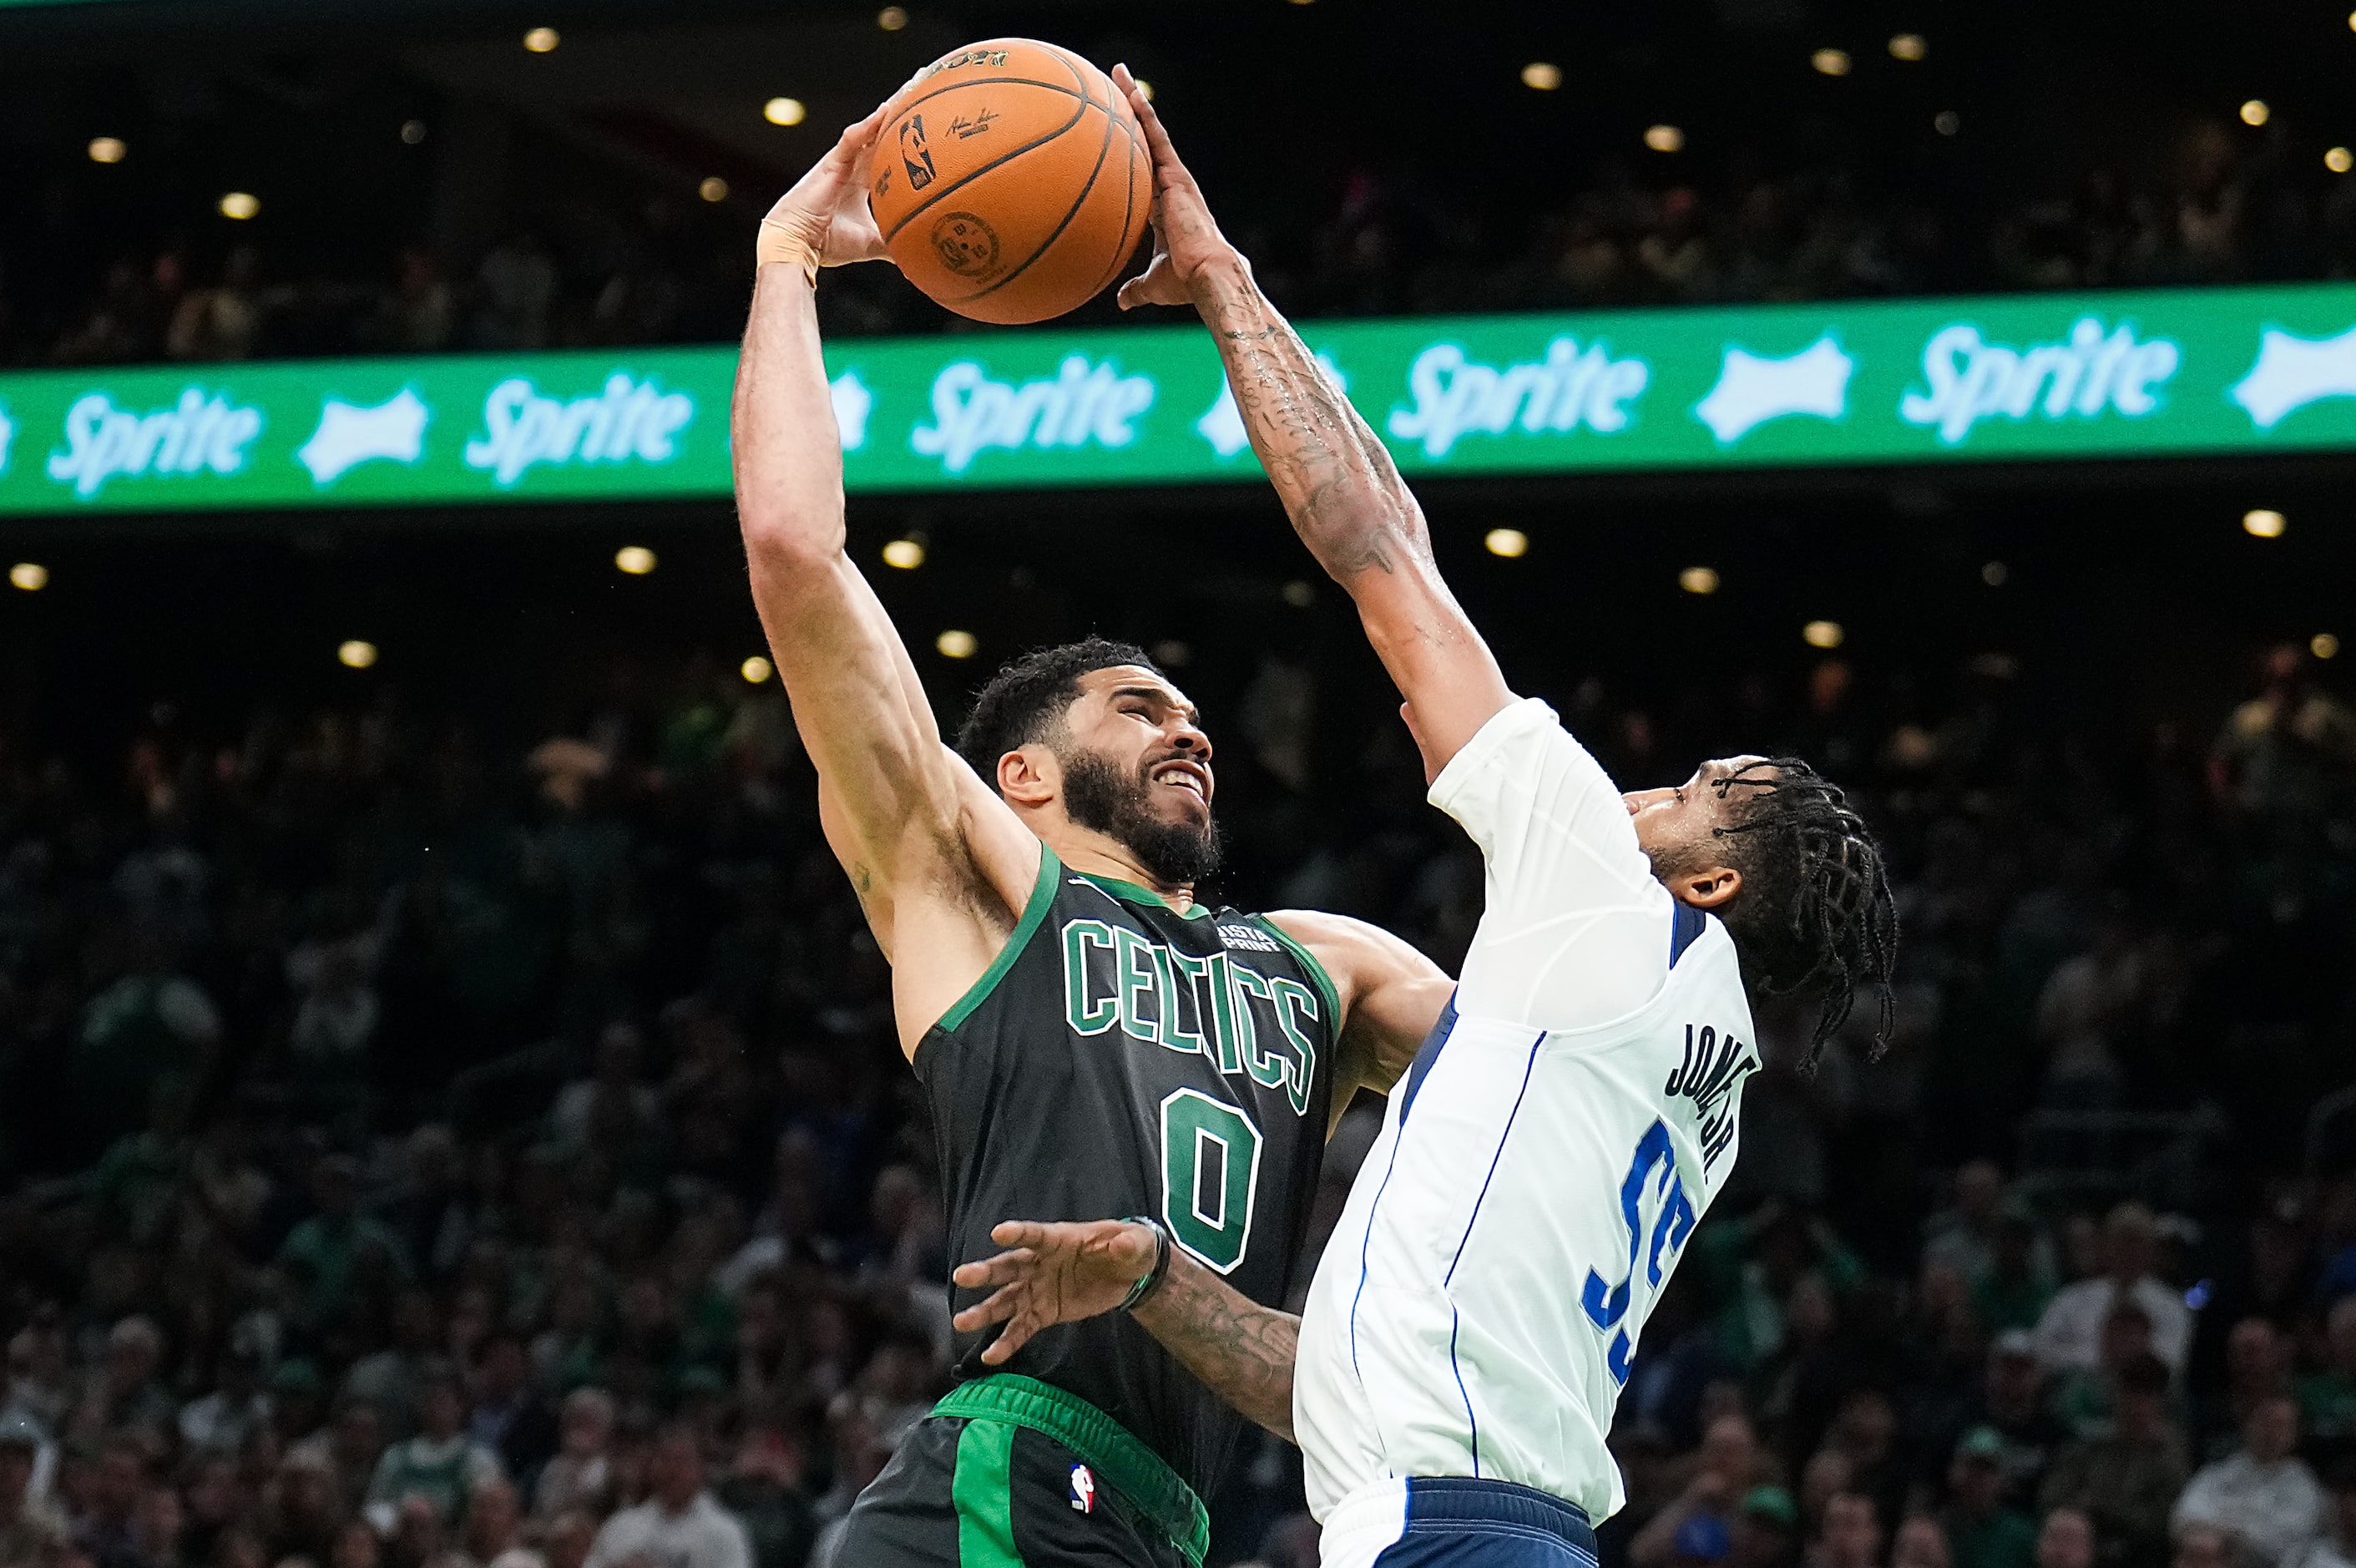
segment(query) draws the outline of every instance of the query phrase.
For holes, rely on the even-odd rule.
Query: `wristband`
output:
[[[1127,1314],[1145,1300],[1161,1284],[1169,1269],[1173,1250],[1171,1231],[1162,1220],[1149,1216],[1135,1216],[1122,1222],[1149,1225],[1153,1230],[1156,1240],[1156,1257],[1152,1268],[1135,1283],[1118,1310]]]
[[[810,285],[815,286],[819,263],[817,252],[801,235],[787,226],[765,218],[759,227],[756,243],[756,265],[766,265],[773,263],[798,266]]]

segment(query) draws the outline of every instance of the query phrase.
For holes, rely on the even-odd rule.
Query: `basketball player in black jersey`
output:
[[[732,418],[735,487],[755,597],[820,784],[821,822],[889,961],[900,1042],[926,1090],[937,1133],[952,1260],[986,1256],[997,1220],[1134,1215],[1258,1303],[1281,1300],[1301,1251],[1324,1135],[1357,1087],[1387,1090],[1437,1018],[1451,983],[1406,943],[1357,921],[1303,911],[1264,917],[1202,908],[1192,888],[1215,864],[1212,748],[1191,702],[1136,649],[1093,639],[1020,660],[989,684],[953,752],[943,745],[912,662],[873,590],[845,554],[841,455],[812,300],[819,268],[884,257],[863,193],[878,116],[851,128],[767,219]],[[1066,1563],[1200,1568],[1208,1526],[1198,1495],[1217,1478],[1243,1423],[1136,1323],[1117,1314],[1039,1334],[1001,1367],[984,1367],[969,1335],[960,1370],[971,1373],[912,1434],[851,1511],[837,1561],[852,1568]]]

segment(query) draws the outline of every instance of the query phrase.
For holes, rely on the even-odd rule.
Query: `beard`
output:
[[[1194,884],[1210,876],[1219,866],[1223,848],[1215,821],[1207,817],[1200,825],[1162,819],[1151,811],[1150,768],[1141,762],[1135,774],[1125,774],[1098,755],[1076,750],[1061,759],[1064,774],[1063,800],[1067,816],[1076,825],[1104,833],[1129,850],[1147,872],[1164,884]]]

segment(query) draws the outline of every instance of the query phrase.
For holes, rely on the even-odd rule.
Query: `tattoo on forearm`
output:
[[[1305,345],[1254,285],[1223,275],[1205,286],[1197,306],[1215,334],[1247,432],[1305,544],[1331,575],[1345,585],[1369,568],[1395,574],[1408,558],[1431,560],[1428,531],[1387,449],[1346,399],[1335,391]]]
[[[1249,1301],[1183,1255],[1175,1258],[1163,1283],[1135,1310],[1138,1320],[1176,1356],[1186,1369],[1248,1419],[1292,1442],[1292,1384],[1300,1319]]]

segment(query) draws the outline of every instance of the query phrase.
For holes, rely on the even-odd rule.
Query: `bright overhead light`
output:
[[[896,31],[905,27],[909,19],[907,11],[900,5],[887,5],[878,13],[877,25],[884,31]]]
[[[1802,631],[1803,639],[1809,646],[1821,650],[1837,649],[1845,639],[1845,629],[1839,623],[1830,620],[1819,619],[1807,622]]]
[[[709,203],[719,203],[726,200],[730,193],[730,188],[725,180],[718,177],[707,177],[699,183],[698,193],[701,199]]]
[[[1816,50],[1811,57],[1811,64],[1818,73],[1830,77],[1844,77],[1850,73],[1853,62],[1849,54],[1845,50],[1826,48]]]
[[[972,657],[978,650],[978,639],[969,631],[953,628],[942,631],[936,639],[936,649],[943,656],[956,660]]]
[[[923,565],[927,556],[924,543],[913,537],[892,540],[884,546],[881,553],[882,558],[886,564],[900,570],[913,570]]]
[[[1140,92],[1149,103],[1154,101],[1155,91],[1151,81],[1141,77],[1135,77],[1135,81]]]
[[[1306,581],[1298,579],[1286,582],[1281,587],[1281,596],[1286,604],[1296,608],[1306,608],[1314,604],[1316,596],[1313,586]]]
[[[1548,91],[1559,89],[1562,80],[1562,73],[1558,65],[1545,61],[1533,61],[1521,68],[1520,79],[1524,85],[1537,91]]]
[[[560,36],[554,28],[543,26],[531,28],[523,36],[522,45],[528,51],[540,54],[551,52],[559,47],[561,40]]]
[[[47,566],[32,562],[22,562],[13,564],[7,576],[14,586],[26,592],[38,592],[48,584],[49,575]]]
[[[2244,531],[2254,537],[2271,539],[2282,536],[2286,529],[2286,519],[2281,511],[2271,509],[2254,509],[2244,514],[2243,524]]]
[[[1999,561],[1990,561],[1983,564],[1980,575],[1985,585],[1992,587],[2002,586],[2008,579],[2008,568],[2006,563]]]
[[[399,131],[400,138],[405,145],[415,145],[422,144],[426,138],[428,128],[423,121],[412,118],[403,122]]]
[[[1961,115],[1951,110],[1939,113],[1933,119],[1933,128],[1940,135],[1953,137],[1960,132]]]
[[[1659,153],[1671,154],[1680,151],[1685,145],[1685,135],[1680,127],[1665,124],[1659,124],[1648,127],[1644,135],[1644,140],[1648,148]]]
[[[1717,570],[1706,565],[1694,565],[1685,569],[1678,575],[1679,586],[1687,593],[1698,596],[1713,595],[1720,586],[1720,578]]]
[[[257,216],[261,209],[259,199],[249,192],[232,191],[223,195],[220,199],[218,209],[221,215],[233,220],[249,220]]]
[[[763,108],[763,116],[770,124],[781,126],[791,126],[800,124],[807,116],[806,106],[798,99],[787,96],[777,96],[766,101]]]
[[[2262,126],[2270,120],[2271,111],[2269,105],[2263,100],[2254,98],[2243,102],[2238,114],[2244,124],[2254,127]]]
[[[365,670],[377,663],[380,650],[371,642],[360,639],[349,639],[339,644],[337,652],[337,660],[346,667],[355,670]]]
[[[91,161],[103,165],[121,163],[127,155],[127,145],[122,139],[111,136],[99,136],[91,140],[87,146],[87,156]]]
[[[746,682],[756,685],[767,682],[774,674],[774,667],[768,659],[760,655],[754,655],[744,660],[740,666],[740,674]]]
[[[1526,554],[1529,547],[1529,541],[1526,533],[1518,530],[1508,528],[1499,528],[1487,532],[1483,540],[1484,546],[1490,553],[1506,559],[1516,559]]]
[[[1888,51],[1894,59],[1908,62],[1918,62],[1927,57],[1927,41],[1922,35],[1913,33],[1901,33],[1889,39]]]
[[[2310,651],[2318,660],[2327,660],[2335,657],[2340,650],[2340,640],[2334,633],[2321,632],[2315,635],[2309,641]]]
[[[2352,154],[2349,146],[2336,145],[2327,150],[2323,160],[2327,168],[2336,174],[2345,174],[2356,167],[2356,154]]]
[[[620,548],[614,558],[616,566],[626,575],[643,575],[655,571],[659,559],[652,550],[643,546],[632,545]]]

